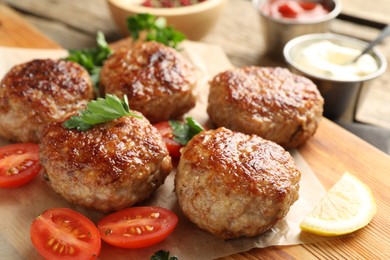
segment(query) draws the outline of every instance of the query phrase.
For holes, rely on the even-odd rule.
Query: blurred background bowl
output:
[[[353,119],[360,91],[363,85],[367,82],[378,77],[386,70],[387,62],[384,56],[375,48],[367,54],[373,57],[379,68],[370,74],[351,79],[343,78],[336,78],[338,76],[320,75],[313,69],[309,69],[302,66],[298,61],[302,48],[318,42],[326,40],[341,46],[362,50],[366,47],[368,43],[351,37],[329,33],[321,33],[319,34],[310,34],[297,37],[289,41],[286,45],[283,52],[285,60],[292,72],[302,75],[312,80],[317,86],[325,100],[324,109],[324,116],[335,121],[345,116],[349,119]],[[349,107],[352,107],[352,115],[346,115]]]
[[[272,4],[273,0],[252,0],[253,5],[259,15],[265,44],[266,55],[275,58],[279,60],[283,60],[283,48],[288,41],[298,36],[307,34],[328,32],[330,23],[333,19],[339,15],[341,11],[341,5],[340,0],[324,0],[314,1],[306,0],[306,2],[315,2],[320,3],[330,11],[327,14],[302,20],[286,18],[273,17],[265,13],[266,6]]]
[[[141,5],[143,1],[141,0],[107,0],[110,11],[113,18],[121,33],[125,36],[129,35],[127,28],[127,17],[130,16],[142,13],[148,13],[158,17],[165,17],[169,26],[173,26],[176,30],[180,31],[186,35],[189,40],[198,40],[205,36],[214,26],[222,12],[226,0],[208,0],[193,5],[181,7],[163,8],[146,7]]]

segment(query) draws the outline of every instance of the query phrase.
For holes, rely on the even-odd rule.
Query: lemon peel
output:
[[[336,236],[348,234],[364,227],[369,223],[376,212],[376,204],[370,188],[356,177],[348,172],[345,172],[339,181],[329,190],[325,196],[309,215],[305,217],[300,226],[301,230],[323,236]]]

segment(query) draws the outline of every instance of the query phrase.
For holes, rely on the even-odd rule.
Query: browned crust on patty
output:
[[[161,137],[155,128],[144,118],[140,119],[133,117],[126,116],[107,123],[97,125],[86,131],[81,131],[65,129],[60,122],[48,125],[44,130],[40,147],[40,160],[47,173],[52,187],[69,201],[83,206],[105,211],[117,210],[146,199],[156,189],[162,184],[172,168],[171,159],[167,149]]]
[[[254,135],[248,135],[231,131],[225,128],[219,128],[215,130],[204,131],[193,138],[182,150],[182,154],[175,179],[175,187],[180,206],[186,216],[200,227],[222,238],[227,239],[245,236],[254,236],[267,230],[286,215],[291,205],[298,199],[298,195],[300,175],[290,154],[277,144]]]
[[[38,142],[40,133],[43,127],[49,123],[59,121],[71,113],[84,107],[88,101],[94,98],[94,90],[88,72],[82,67],[76,63],[60,60],[42,59],[44,60],[35,60],[15,66],[6,74],[0,84],[0,134],[6,138],[16,141],[25,142]]]
[[[130,107],[144,114],[152,123],[166,120],[180,116],[195,106],[195,96],[193,92],[196,85],[196,77],[193,66],[188,62],[174,49],[155,42],[145,42],[137,45],[132,49],[120,49],[109,58],[104,64],[101,74],[101,90],[105,93],[112,93],[119,97],[128,96]]]
[[[255,134],[278,143],[286,148],[294,148],[304,143],[308,138],[314,134],[322,117],[323,107],[323,99],[314,83],[307,78],[294,74],[283,68],[256,67],[252,66],[223,72],[215,76],[210,83],[209,105],[207,111],[212,121],[218,126],[224,126],[234,130],[250,134]]]

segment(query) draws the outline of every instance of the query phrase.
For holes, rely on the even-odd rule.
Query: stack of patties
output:
[[[278,68],[246,67],[223,72],[215,76],[210,83],[209,103],[207,111],[212,122],[220,128],[203,132],[197,135],[183,148],[175,180],[176,192],[181,209],[186,216],[201,228],[223,239],[255,236],[268,230],[286,215],[293,204],[299,197],[299,182],[301,174],[295,165],[292,156],[283,148],[294,148],[304,144],[315,132],[322,116],[324,102],[316,86],[309,79],[293,74],[288,69]]]
[[[73,203],[86,207],[104,211],[118,210],[131,206],[148,198],[158,187],[162,185],[172,168],[171,158],[161,136],[151,123],[162,121],[181,116],[195,105],[195,98],[194,91],[196,84],[196,78],[194,68],[174,49],[155,42],[143,42],[137,44],[132,48],[123,48],[112,54],[104,63],[100,76],[100,91],[102,95],[112,94],[121,99],[126,96],[128,100],[128,105],[136,117],[126,116],[105,123],[99,124],[86,131],[82,132],[72,129],[66,129],[59,123],[49,125],[44,132],[41,145],[41,162],[45,168],[52,187],[65,198]]]

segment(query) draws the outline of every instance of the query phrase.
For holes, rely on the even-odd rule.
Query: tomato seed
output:
[[[53,250],[56,251],[57,251],[59,245],[58,241],[53,247]]]
[[[131,234],[135,234],[135,228],[133,227],[132,226],[130,230]]]
[[[62,244],[60,249],[59,252],[60,253],[62,253],[63,252],[65,247],[64,244]]]
[[[149,231],[153,231],[154,227],[146,225],[146,230]]]
[[[51,246],[52,246],[55,240],[56,239],[52,238],[48,241],[48,245]]]
[[[156,218],[157,218],[161,215],[157,212],[154,213],[153,214],[152,212],[151,217]]]
[[[15,175],[19,173],[19,170],[15,167],[13,167],[9,169],[8,170],[6,174],[6,175],[10,176]]]

